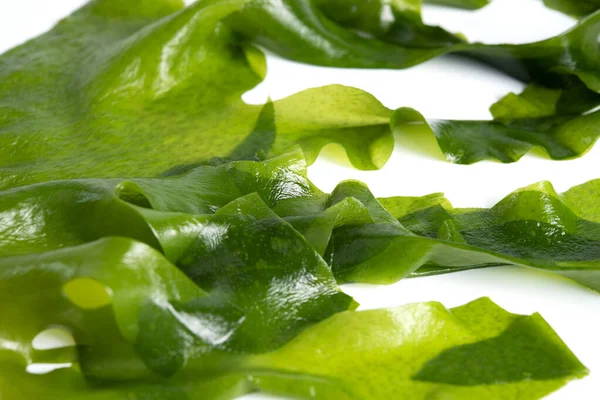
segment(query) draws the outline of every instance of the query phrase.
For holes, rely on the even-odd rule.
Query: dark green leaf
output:
[[[433,134],[447,159],[460,164],[470,164],[487,159],[494,159],[504,163],[516,162],[533,148],[542,148],[552,159],[568,159],[580,156],[592,147],[600,134],[597,128],[600,123],[600,111],[578,116],[552,116],[548,117],[515,119],[521,117],[549,115],[552,105],[528,104],[526,109],[522,104],[528,100],[522,97],[511,96],[496,104],[491,110],[497,118],[509,118],[508,122],[503,123],[494,121],[470,121],[425,119],[420,113],[413,109],[405,108],[397,110],[394,115],[395,125],[401,134],[405,128],[414,128],[415,124],[422,124],[424,130],[418,134]]]
[[[544,4],[549,7],[574,16],[579,17],[592,13],[600,9],[600,1],[596,0],[544,0]]]
[[[257,291],[275,274],[277,267],[264,276],[252,266],[278,266],[286,277],[303,260],[315,270],[301,270],[316,276],[327,276],[326,266],[320,264],[320,253],[329,264],[339,282],[391,283],[406,276],[507,264],[537,268],[569,277],[596,290],[600,290],[600,227],[595,202],[598,183],[593,180],[559,197],[547,182],[515,191],[490,210],[455,210],[440,194],[420,198],[397,198],[376,200],[363,183],[352,181],[341,183],[331,195],[323,194],[308,181],[301,153],[295,152],[263,162],[243,161],[194,168],[185,174],[168,178],[59,181],[13,189],[1,193],[0,251],[5,255],[28,254],[77,245],[108,236],[126,236],[146,243],[161,251],[206,290],[217,290],[223,287],[219,277],[232,275],[232,268],[250,268],[249,272],[235,273],[235,279],[256,282]],[[227,279],[226,287],[235,291],[238,285]],[[290,270],[283,261],[290,258]],[[305,255],[292,255],[297,249]],[[256,297],[249,303],[260,303]]]
[[[522,265],[550,271],[568,277],[596,290],[600,289],[599,268],[598,258],[600,254],[600,230],[597,201],[591,200],[598,192],[599,182],[594,180],[573,188],[562,195],[557,194],[550,183],[542,182],[515,191],[490,209],[453,209],[446,200],[437,195],[429,197],[430,201],[422,202],[421,209],[412,208],[408,211],[395,204],[406,202],[403,198],[380,199],[381,203],[396,216],[405,228],[421,236],[435,239],[437,243],[419,246],[426,249],[417,263],[406,265],[406,270],[416,275],[429,275],[435,273],[451,272],[456,269],[475,268],[494,265]],[[349,280],[368,280],[374,282],[389,282],[393,277],[392,272],[402,270],[396,261],[396,268],[388,268],[387,273],[379,268],[389,252],[389,259],[399,259],[394,254],[407,247],[406,243],[415,243],[415,239],[407,238],[405,234],[388,229],[380,240],[389,242],[382,253],[375,252],[370,259],[358,262],[348,261],[347,265],[333,266],[337,274]],[[364,226],[343,234],[351,236],[358,246],[368,240],[373,241],[377,234],[381,234],[386,230]],[[463,249],[471,249],[471,256],[462,253]],[[416,265],[424,265],[423,270],[415,270]],[[351,246],[347,240],[342,239],[346,246]]]
[[[362,169],[381,168],[394,148],[389,119],[393,114],[371,96],[356,89],[337,86],[309,90],[265,107],[251,106],[241,102],[240,95],[264,79],[265,68],[263,55],[248,41],[252,40],[287,57],[313,63],[346,67],[383,67],[406,68],[446,52],[465,52],[492,64],[514,76],[562,91],[556,113],[580,114],[598,104],[600,54],[597,45],[600,15],[592,14],[567,33],[541,42],[525,45],[495,45],[469,44],[440,28],[423,25],[418,2],[391,2],[394,19],[391,24],[381,18],[383,3],[339,0],[335,2],[310,2],[303,0],[268,2],[205,0],[182,10],[179,3],[165,0],[143,3],[96,0],[59,23],[53,30],[0,56],[0,189],[59,179],[154,176],[168,171],[172,174],[192,166],[236,159],[261,159],[266,153],[278,154],[299,143],[311,164],[323,146],[334,141],[344,146],[353,165]],[[462,136],[447,128],[443,131],[449,143],[439,143],[455,162],[471,162],[488,156],[511,162],[533,145],[552,147],[552,158],[576,157],[590,145],[578,136],[569,143],[549,143],[541,127],[515,128],[520,134],[486,123],[470,126]],[[483,152],[477,145],[479,137],[492,135]]]
[[[374,68],[406,68],[442,54],[450,52],[460,52],[475,56],[520,79],[527,81],[534,80],[542,84],[566,77],[580,79],[594,92],[600,91],[598,68],[600,64],[600,51],[597,45],[597,38],[600,31],[600,14],[594,14],[583,20],[573,29],[559,36],[535,43],[520,45],[486,45],[478,43],[469,44],[440,29],[424,25],[419,16],[420,2],[402,1],[390,3],[396,17],[391,24],[375,12],[382,7],[383,2],[374,1],[362,5],[361,19],[350,12],[344,11],[353,1],[337,1],[320,9],[320,3],[303,0],[286,0],[282,2],[273,0],[251,4],[250,8],[234,15],[228,19],[230,26],[280,55],[296,60],[316,64],[343,67]],[[372,34],[365,36],[356,30]],[[564,57],[565,52],[569,54],[569,58]]]
[[[599,190],[596,180],[558,196],[547,183],[519,190],[489,210],[455,210],[441,195],[377,200],[361,182],[344,182],[330,196],[318,191],[306,177],[304,158],[299,151],[260,161],[299,145],[311,164],[324,144],[342,143],[355,167],[372,170],[385,164],[393,148],[392,130],[415,121],[429,127],[450,160],[465,163],[491,158],[511,163],[534,146],[543,146],[552,158],[575,157],[586,151],[597,138],[598,113],[582,114],[600,103],[599,13],[590,15],[567,33],[535,44],[491,46],[467,43],[462,37],[421,22],[419,1],[202,0],[185,9],[179,0],[93,0],[49,32],[0,56],[0,190],[0,240],[0,397],[18,400],[44,397],[71,399],[227,399],[256,390],[305,398],[338,399],[389,399],[400,393],[414,399],[451,398],[537,399],[587,372],[539,316],[513,316],[484,299],[450,311],[435,303],[410,305],[396,309],[354,313],[355,302],[337,288],[337,281],[390,282],[407,276],[508,264],[551,270],[600,291],[600,216],[594,200]],[[521,95],[507,97],[493,108],[500,121],[427,121],[413,109],[388,110],[366,92],[341,86],[312,89],[264,106],[246,105],[239,96],[265,78],[265,60],[255,43],[293,59],[331,66],[405,68],[452,51],[479,58],[522,80],[537,84]],[[62,326],[74,336],[76,346],[50,350],[37,349],[32,341],[41,330]],[[36,362],[70,362],[72,367],[34,378],[24,368]],[[471,9],[487,2],[454,0],[442,3]]]
[[[301,143],[310,162],[314,161],[321,147],[333,141],[345,145],[353,163],[361,169],[381,168],[391,153],[393,141],[389,125],[389,111],[371,96],[360,90],[338,86],[310,90],[275,103],[273,109],[247,105],[241,101],[240,95],[261,81],[264,71],[254,72],[262,59],[257,50],[240,44],[233,33],[220,23],[221,19],[244,6],[245,1],[203,1],[163,18],[148,19],[144,8],[129,0],[116,7],[106,0],[97,0],[58,24],[52,31],[6,53],[0,59],[0,189],[56,179],[91,177],[154,176],[177,167],[200,164],[215,158],[250,158],[261,152],[280,152]],[[278,124],[275,138],[273,118]]]
[[[62,181],[35,185],[2,192],[0,249],[3,255],[14,255],[0,260],[6,279],[17,273],[10,265],[39,262],[38,274],[50,263],[40,261],[47,257],[69,257],[70,251],[85,254],[86,250],[74,246],[108,236],[124,236],[143,241],[161,251],[200,287],[211,293],[211,299],[173,304],[166,310],[162,303],[149,302],[142,307],[138,319],[142,331],[164,329],[159,337],[173,337],[179,339],[165,342],[167,346],[183,346],[186,342],[194,343],[193,335],[174,323],[182,318],[171,315],[175,310],[190,316],[210,312],[227,321],[237,321],[235,328],[223,332],[223,339],[215,337],[213,345],[223,350],[246,353],[261,352],[280,346],[306,327],[335,313],[355,306],[352,299],[339,291],[328,266],[303,236],[277,215],[274,210],[283,215],[319,215],[328,197],[316,189],[305,177],[305,165],[299,152],[264,162],[241,161],[216,167],[206,166],[196,168],[184,175],[168,178],[140,179],[131,181],[105,180]],[[135,344],[135,349],[154,371],[169,375],[185,364],[185,356],[178,348],[162,347],[162,342],[142,336]],[[8,283],[22,290],[30,284]],[[33,254],[65,247],[57,253]],[[355,219],[353,207],[345,214]],[[114,257],[121,257],[117,247]],[[123,280],[123,273],[113,272]],[[165,264],[180,273],[165,260]],[[110,283],[102,282],[114,291]],[[175,354],[173,359],[164,354]]]

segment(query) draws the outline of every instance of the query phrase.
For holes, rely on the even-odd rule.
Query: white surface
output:
[[[546,398],[550,400],[590,400],[598,398],[600,391],[600,349],[598,333],[600,329],[600,295],[568,281],[549,274],[518,268],[496,268],[402,281],[390,286],[347,285],[343,289],[360,301],[362,309],[395,306],[410,302],[438,300],[450,308],[486,295],[511,312],[522,313],[540,312],[591,372],[588,377],[570,384]],[[419,109],[425,116],[433,118],[484,119],[491,117],[487,107],[509,91],[520,91],[523,84],[481,65],[452,57],[439,58],[408,70],[356,70],[325,68],[298,64],[269,56],[267,79],[243,97],[247,102],[262,102],[269,96],[276,100],[306,88],[336,83],[358,87],[373,94],[388,107],[410,106]],[[581,159],[557,162],[529,155],[517,163],[506,165],[493,162],[483,162],[469,166],[450,164],[433,155],[422,154],[410,137],[397,137],[397,146],[391,159],[382,170],[369,172],[352,170],[348,165],[322,157],[309,169],[310,178],[323,190],[331,190],[340,180],[354,178],[365,181],[377,196],[419,195],[443,191],[456,207],[490,206],[514,189],[544,179],[552,181],[558,191],[600,176],[600,144]],[[521,43],[543,39],[567,29],[575,23],[572,19],[542,7],[540,0],[495,0],[488,8],[474,12],[425,7],[424,20],[466,34],[469,39],[492,43],[504,42]],[[84,2],[80,0],[0,0],[0,52],[43,32]],[[243,397],[247,400],[269,398],[258,394]]]

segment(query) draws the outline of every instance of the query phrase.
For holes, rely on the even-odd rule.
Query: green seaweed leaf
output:
[[[58,179],[88,177],[154,176],[177,167],[207,162],[216,157],[227,159],[249,158],[258,152],[280,152],[301,143],[310,160],[315,159],[321,147],[333,140],[345,145],[351,159],[358,168],[372,169],[381,167],[391,153],[393,140],[389,125],[389,113],[374,97],[356,89],[341,87],[310,90],[264,107],[243,104],[240,96],[265,77],[257,75],[255,65],[262,61],[262,54],[239,42],[231,31],[221,24],[222,18],[243,7],[246,1],[203,1],[162,18],[149,18],[144,14],[147,10],[131,3],[111,7],[112,2],[97,0],[60,22],[52,31],[6,53],[0,59],[0,189]],[[273,131],[277,120],[277,136]]]
[[[466,9],[472,9],[470,10],[478,9],[484,7],[489,4],[491,0],[426,0],[425,3],[439,5],[447,6]]]
[[[291,393],[302,398],[345,399],[388,399],[400,393],[408,399],[445,398],[467,399],[484,397],[494,399],[529,399],[540,398],[556,387],[573,371],[585,375],[585,371],[572,354],[552,351],[561,347],[560,340],[538,314],[526,317],[508,313],[487,299],[481,299],[449,311],[438,303],[410,304],[396,308],[352,313],[340,313],[306,331],[286,346],[259,359],[259,365],[276,371],[253,375],[260,387],[278,393]],[[474,364],[481,365],[481,356],[490,363],[473,375],[464,376]],[[540,365],[537,360],[547,354],[551,371]],[[521,360],[506,370],[506,358]],[[444,357],[443,371],[435,370]],[[510,355],[513,351],[522,353],[515,358]],[[288,374],[286,383],[282,373]],[[293,376],[302,373],[304,378]]]
[[[252,220],[247,216],[222,214],[207,218],[195,217],[196,240],[187,247],[188,258],[181,261],[179,270],[151,247],[130,239],[110,237],[86,244],[43,253],[3,258],[0,263],[3,302],[2,311],[4,322],[1,329],[3,340],[29,344],[18,348],[22,358],[31,362],[35,356],[30,344],[35,334],[55,324],[66,327],[73,332],[77,343],[81,344],[80,363],[86,375],[100,379],[135,378],[155,374],[171,375],[183,367],[192,355],[215,350],[226,360],[235,359],[236,354],[261,353],[280,346],[307,327],[337,312],[356,307],[351,298],[339,291],[328,267],[295,230],[276,217]],[[162,216],[174,220],[181,221],[180,215]],[[90,290],[99,285],[106,290]]]
[[[391,112],[364,91],[340,86],[312,89],[262,107],[245,104],[239,96],[263,80],[265,71],[264,57],[250,40],[295,60],[342,67],[382,67],[405,68],[446,52],[462,52],[481,59],[520,79],[562,91],[556,107],[558,115],[568,114],[575,118],[598,104],[600,57],[596,40],[600,27],[600,13],[590,15],[565,34],[540,42],[524,45],[495,45],[470,44],[440,28],[423,25],[419,15],[420,2],[367,2],[356,7],[354,1],[314,2],[299,0],[277,2],[242,0],[203,0],[187,8],[174,1],[145,2],[140,6],[128,1],[95,0],[59,23],[53,30],[0,56],[0,189],[60,179],[154,176],[220,160],[264,158],[268,154],[279,154],[298,144],[302,147],[310,164],[324,145],[333,142],[343,144],[353,165],[361,169],[379,169],[388,159],[393,148],[394,116],[406,112]],[[512,162],[533,145],[545,146],[553,158],[577,157],[591,145],[580,134],[566,141],[548,139],[547,120],[507,129],[486,121],[464,128],[458,123],[445,123],[440,145],[454,162],[472,162],[489,157]],[[391,6],[394,18],[391,24],[381,19],[382,7]],[[528,118],[550,114],[549,109],[524,113]],[[482,136],[491,136],[484,146],[477,145]],[[593,126],[586,125],[582,129],[593,132]]]
[[[600,9],[600,1],[596,0],[544,0],[544,4],[548,7],[571,15],[577,17],[581,17],[592,13]]]
[[[543,41],[521,45],[486,45],[479,43],[467,43],[457,37],[438,28],[423,25],[419,15],[420,3],[400,1],[390,3],[395,18],[391,24],[376,12],[366,13],[364,9],[369,7],[379,10],[385,2],[375,1],[363,6],[362,13],[374,16],[370,18],[350,18],[344,7],[356,2],[350,1],[339,1],[321,10],[320,3],[306,0],[272,1],[251,3],[247,9],[228,18],[229,25],[263,46],[284,57],[308,63],[331,66],[365,68],[406,68],[443,54],[454,52],[469,54],[485,61],[505,72],[525,81],[534,80],[542,85],[548,82],[581,80],[594,92],[600,91],[598,68],[600,61],[600,52],[597,45],[597,37],[600,30],[600,14],[596,13],[580,21],[577,26],[561,35]],[[364,36],[355,31],[360,31],[372,34]]]
[[[579,116],[595,109],[600,103],[600,95],[587,89],[582,83],[573,83],[564,88],[554,88],[542,86],[534,83],[527,86],[520,94],[510,93],[491,106],[490,111],[496,120],[506,121],[530,118],[530,119],[537,118],[555,116]]]
[[[322,193],[307,179],[302,153],[298,151],[265,161],[240,161],[194,168],[182,175],[160,178],[68,180],[32,185],[0,192],[0,252],[5,256],[17,256],[74,246],[111,236],[125,236],[145,243],[161,251],[204,289],[211,290],[221,287],[219,273],[230,274],[227,266],[276,266],[288,258],[292,264],[303,258],[291,250],[301,249],[319,276],[329,275],[319,255],[329,264],[338,282],[391,283],[408,276],[508,264],[535,268],[563,275],[596,290],[600,290],[600,227],[594,200],[598,183],[591,181],[560,196],[545,182],[515,191],[489,210],[455,209],[439,194],[416,198],[375,199],[364,184],[354,181],[343,182],[329,195]],[[256,275],[248,280],[260,282],[262,278]],[[249,245],[254,251],[244,252]]]
[[[168,222],[180,215],[184,218],[215,213],[228,204],[248,194],[257,193],[260,199],[270,210],[266,217],[271,217],[271,210],[281,217],[310,215],[317,214],[323,210],[328,197],[314,186],[306,177],[306,165],[300,150],[262,162],[240,161],[227,163],[217,166],[200,166],[180,175],[159,178],[66,180],[32,185],[0,192],[0,254],[6,257],[48,251],[78,245],[109,236],[122,236],[141,241],[164,252],[170,260],[176,262],[181,258],[179,244],[185,237],[174,233],[171,237],[164,235],[157,237],[162,219]],[[155,221],[153,227],[148,224],[148,217]],[[189,237],[195,237],[196,232],[190,232]]]
[[[38,275],[52,262],[44,260],[47,251],[55,250],[58,257],[68,257],[71,251],[84,253],[92,251],[73,247],[104,238],[118,236],[142,241],[162,252],[202,289],[211,293],[211,298],[236,308],[235,319],[241,321],[218,345],[226,351],[261,352],[281,345],[307,326],[338,312],[355,306],[352,299],[339,291],[329,267],[303,236],[277,215],[313,213],[321,210],[326,197],[305,178],[304,162],[299,152],[265,162],[240,161],[215,167],[209,166],[199,167],[184,175],[168,178],[141,179],[129,181],[111,180],[61,181],[35,185],[2,192],[0,219],[0,238],[1,270],[10,277],[21,262],[39,261]],[[163,354],[158,343],[143,341],[136,345],[154,354],[148,362],[154,370],[166,373],[179,369],[185,359],[172,360]],[[163,304],[149,304],[144,327],[162,326],[168,319],[179,318],[165,312]],[[100,266],[110,272],[110,260]],[[128,258],[115,248],[115,257]],[[123,273],[114,270],[113,275],[122,279]],[[25,287],[29,284],[16,282],[14,287]],[[112,282],[101,282],[113,290]],[[111,255],[108,244],[102,250]],[[166,336],[184,334],[164,332]],[[196,302],[193,306],[207,307]]]
[[[0,394],[18,400],[44,395],[57,398],[128,399],[229,399],[256,390],[297,398],[338,399],[386,399],[403,392],[409,399],[444,398],[469,399],[484,396],[493,399],[537,399],[557,389],[573,379],[587,375],[587,371],[539,315],[525,316],[511,314],[484,298],[450,310],[437,303],[417,303],[390,309],[340,313],[306,330],[290,342],[276,351],[259,355],[240,357],[231,361],[227,369],[222,369],[218,362],[206,363],[208,354],[196,354],[181,371],[169,379],[156,378],[89,385],[74,368],[61,369],[42,376],[28,376],[21,361],[8,349],[0,350]],[[485,368],[471,371],[474,365],[480,365],[481,357],[486,360]]]
[[[18,400],[43,397],[71,399],[226,399],[257,390],[303,398],[387,399],[400,392],[413,399],[446,398],[537,399],[587,372],[540,316],[516,316],[483,299],[449,311],[437,303],[416,304],[388,310],[352,312],[357,304],[336,286],[349,281],[388,283],[405,277],[496,265],[517,265],[555,272],[600,291],[600,216],[594,200],[600,185],[594,180],[558,196],[547,182],[518,190],[489,210],[456,210],[439,194],[418,198],[376,199],[361,182],[342,182],[331,195],[320,192],[306,177],[306,167],[327,143],[341,143],[354,166],[363,169],[381,168],[392,152],[394,131],[416,122],[430,128],[448,159],[465,164],[489,158],[511,163],[534,146],[542,146],[552,158],[572,158],[586,151],[596,139],[597,113],[583,114],[598,104],[600,13],[591,14],[565,34],[527,46],[468,44],[462,37],[421,22],[419,1],[202,0],[185,9],[179,0],[137,1],[95,0],[60,22],[53,30],[0,56],[0,397]],[[331,66],[405,68],[454,51],[479,58],[532,85],[523,94],[508,96],[492,108],[498,121],[430,121],[411,109],[390,110],[364,91],[337,85],[309,90],[263,106],[246,105],[240,96],[266,77],[265,58],[255,43],[293,59]],[[69,331],[76,342],[59,349],[37,349],[35,339],[41,330],[60,327]],[[38,362],[66,362],[72,366],[41,376],[30,376],[24,368]],[[433,1],[468,8],[483,6],[487,1]],[[381,17],[391,10],[392,20]]]
[[[509,120],[527,118],[537,118],[554,116],[557,112],[557,104],[560,99],[562,94],[561,90],[550,89],[536,84],[531,84],[526,87],[523,92],[518,95],[510,93],[489,108],[495,120]]]
[[[403,198],[379,199],[382,205],[392,212],[404,228],[422,237],[430,238],[436,241],[420,262],[425,265],[418,270],[407,268],[414,276],[425,275],[498,265],[521,265],[546,270],[572,279],[598,291],[600,287],[597,256],[600,244],[597,236],[599,231],[597,205],[591,198],[598,190],[598,181],[594,180],[575,187],[561,195],[557,194],[549,182],[540,182],[515,191],[490,209],[453,209],[448,202],[439,195],[429,196],[433,201],[423,203],[420,209],[413,208],[408,212],[395,205],[399,202],[405,202]],[[393,280],[380,271],[371,275],[368,270],[377,266],[372,260],[352,267],[346,265],[342,269],[360,277],[350,279],[386,282]],[[402,241],[409,241],[403,234],[392,232],[385,237],[393,244],[383,250],[392,254]],[[370,238],[374,234],[362,236],[355,234],[359,243]],[[458,249],[468,249],[475,252],[468,258]],[[454,250],[438,248],[439,244],[450,245]]]
[[[552,104],[537,103],[533,104],[522,95],[506,97],[492,108],[495,117],[503,121],[436,120],[426,118],[416,110],[409,108],[398,109],[393,116],[395,128],[401,133],[408,128],[414,129],[414,125],[422,125],[428,133],[433,135],[446,158],[451,161],[462,164],[470,164],[487,159],[494,159],[504,163],[516,162],[533,148],[541,148],[553,159],[561,160],[575,158],[585,153],[594,145],[600,133],[597,128],[600,120],[600,110],[588,114],[572,116],[556,116],[551,113]],[[523,107],[523,102],[527,102],[527,108]]]

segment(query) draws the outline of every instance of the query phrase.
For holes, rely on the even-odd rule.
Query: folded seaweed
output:
[[[471,44],[438,28],[427,27],[420,22],[419,5],[403,7],[404,2],[361,2],[343,1],[325,2],[301,0],[277,2],[241,0],[200,1],[183,10],[177,1],[123,1],[95,0],[60,22],[53,30],[0,56],[0,189],[59,179],[155,176],[178,166],[205,162],[215,157],[236,159],[253,156],[256,149],[274,156],[300,144],[310,164],[324,145],[333,142],[343,144],[354,167],[373,170],[385,164],[393,149],[393,130],[403,130],[397,123],[420,122],[423,118],[411,109],[389,110],[368,94],[357,89],[335,86],[309,90],[273,103],[272,135],[258,144],[251,138],[264,107],[246,105],[239,96],[260,82],[266,71],[264,56],[253,44],[259,44],[295,60],[345,67],[382,67],[405,68],[447,52],[460,52],[486,60],[513,75],[558,93],[550,110],[514,112],[514,99],[505,99],[497,122],[430,121],[429,126],[450,161],[468,163],[492,157],[503,162],[513,162],[533,146],[543,146],[552,158],[561,159],[582,155],[597,138],[597,113],[582,115],[598,105],[600,57],[596,39],[600,30],[600,13],[583,18],[575,28],[558,37],[527,45],[495,45]],[[396,17],[391,25],[381,19],[380,7],[392,7]],[[397,33],[399,29],[424,29],[406,34]]]
[[[588,372],[541,317],[510,314],[486,298],[449,310],[437,303],[411,304],[392,309],[356,312],[357,303],[337,286],[346,282],[390,283],[403,278],[493,266],[516,265],[560,274],[594,290],[600,290],[600,182],[591,181],[558,195],[547,181],[519,189],[489,209],[456,209],[441,195],[376,199],[362,182],[344,181],[330,194],[323,193],[307,179],[306,168],[328,142],[342,143],[354,167],[373,170],[384,165],[393,149],[393,134],[417,123],[434,136],[449,161],[469,164],[486,158],[513,163],[533,147],[542,147],[553,160],[577,157],[589,149],[598,137],[599,71],[600,13],[591,13],[564,35],[528,45],[483,45],[421,22],[419,1],[201,0],[187,8],[172,0],[94,0],[59,23],[53,30],[0,56],[0,399],[22,400],[42,397],[68,399],[229,399],[255,391],[306,399],[426,399],[441,398],[538,399]],[[265,57],[255,44],[294,60],[338,67],[405,68],[449,52],[479,59],[531,84],[522,94],[510,94],[491,107],[496,121],[438,121],[407,108],[390,110],[362,90],[336,85],[313,89],[261,106],[245,105],[240,96],[265,78]],[[41,331],[63,329],[74,339],[58,348],[35,346]],[[436,4],[478,9],[486,0],[434,0]],[[549,5],[571,14],[586,15],[595,10],[556,2]],[[64,366],[44,375],[30,375],[29,367],[42,363]]]

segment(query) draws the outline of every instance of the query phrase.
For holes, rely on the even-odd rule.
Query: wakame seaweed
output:
[[[444,53],[457,52],[485,60],[508,73],[558,93],[552,113],[504,111],[499,121],[437,121],[428,124],[449,161],[469,164],[489,157],[508,163],[516,160],[534,146],[543,147],[553,159],[575,158],[587,150],[597,138],[597,113],[583,114],[600,104],[600,51],[596,40],[600,31],[600,13],[590,14],[564,35],[528,45],[495,45],[469,44],[451,34],[430,27],[422,31],[418,5],[403,8],[404,1],[391,2],[397,21],[391,25],[380,22],[379,2],[361,2],[361,18],[343,12],[355,9],[355,1],[324,2],[303,0],[267,1],[233,0],[200,1],[183,10],[178,1],[129,1],[95,0],[60,22],[52,31],[0,55],[0,189],[60,179],[155,176],[178,166],[205,162],[213,158],[256,151],[256,143],[246,140],[253,131],[263,107],[244,104],[240,96],[264,79],[265,60],[255,43],[295,60],[333,66],[405,68]],[[424,118],[411,109],[389,110],[366,92],[352,88],[333,86],[308,90],[273,103],[276,135],[258,149],[266,154],[280,154],[296,144],[302,147],[310,164],[323,146],[334,141],[344,146],[353,165],[361,169],[377,169],[384,165],[393,150],[393,130],[402,130],[401,122],[420,122]],[[397,38],[396,25],[409,29],[419,29],[420,34],[399,35],[416,39],[408,43]]]
[[[323,193],[307,179],[306,169],[327,143],[340,143],[356,168],[380,169],[391,155],[395,133],[417,123],[434,136],[449,161],[468,164],[489,158],[512,163],[536,146],[556,160],[582,156],[597,140],[600,97],[600,13],[592,2],[546,1],[548,6],[582,18],[574,28],[554,38],[526,45],[484,45],[421,21],[419,0],[201,0],[186,8],[177,0],[94,0],[58,23],[52,30],[0,56],[0,398],[8,400],[52,399],[137,400],[224,400],[257,391],[297,398],[316,399],[538,399],[588,372],[540,315],[523,316],[509,313],[485,297],[449,310],[435,301],[373,311],[355,311],[358,304],[337,286],[347,282],[390,283],[404,278],[493,266],[517,265],[558,274],[600,292],[600,180],[591,181],[559,195],[547,181],[516,190],[490,209],[456,209],[441,195],[377,199],[358,181],[341,182],[331,194]],[[262,105],[246,105],[240,96],[264,79],[267,65],[259,46],[296,61],[336,67],[406,68],[448,53],[479,60],[530,84],[522,94],[509,94],[491,107],[495,121],[434,120],[410,108],[391,110],[363,90],[337,85],[311,89]],[[50,328],[67,330],[75,343],[49,350],[34,345],[39,333]],[[474,9],[486,6],[488,0],[433,0],[429,3]],[[64,367],[39,376],[26,370],[37,363],[61,363]]]

